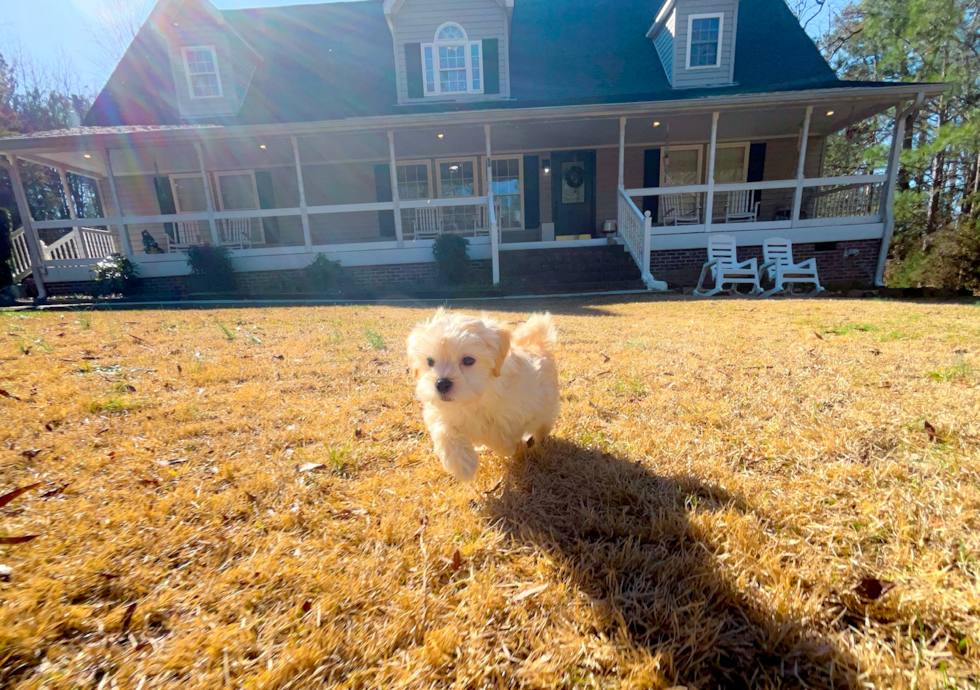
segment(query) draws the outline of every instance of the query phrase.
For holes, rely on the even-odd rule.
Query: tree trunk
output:
[[[911,151],[914,147],[915,127],[915,123],[918,118],[919,110],[915,108],[906,118],[904,136],[902,144],[902,151]],[[909,170],[899,165],[899,173],[897,183],[899,191],[908,191],[910,188],[910,175]]]
[[[946,182],[946,174],[945,151],[939,151],[933,159],[932,172],[932,184],[929,195],[929,208],[926,229],[927,234],[931,234],[937,230],[941,222],[940,215],[940,211],[942,196],[945,190]]]

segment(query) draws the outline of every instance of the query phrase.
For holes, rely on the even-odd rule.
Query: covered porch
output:
[[[891,230],[890,197],[897,174],[897,147],[904,118],[897,117],[888,166],[829,174],[824,165],[828,139],[860,121],[893,108],[898,116],[909,104],[930,94],[921,87],[897,85],[873,89],[844,89],[641,104],[486,110],[291,125],[94,128],[0,140],[23,223],[13,234],[15,271],[19,280],[32,273],[37,288],[91,280],[91,267],[101,258],[118,251],[138,264],[145,279],[187,275],[186,249],[202,242],[230,248],[236,269],[242,273],[301,270],[318,254],[363,271],[393,266],[432,266],[432,243],[443,233],[466,236],[471,259],[488,264],[487,283],[499,284],[502,267],[514,253],[618,245],[629,254],[648,289],[667,288],[655,275],[658,254],[705,249],[710,234],[734,234],[740,245],[755,246],[775,234],[801,244],[878,240],[881,267]]]

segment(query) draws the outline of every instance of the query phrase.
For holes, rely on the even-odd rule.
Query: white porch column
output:
[[[809,131],[814,107],[811,105],[807,107],[800,139],[800,148],[798,160],[795,195],[791,220],[792,225],[796,226],[800,219],[803,191],[803,186],[806,156],[808,143]]]
[[[625,169],[625,145],[626,123],[626,118],[623,116],[620,120],[619,143],[618,174],[618,184],[617,191],[624,189]]]
[[[19,170],[19,163],[16,156],[8,154],[10,162],[9,168],[6,166],[11,179],[12,186],[24,230],[31,262],[32,273],[38,292],[38,296],[41,300],[47,297],[47,292],[44,280],[43,254],[39,237],[33,223],[33,219],[27,199],[22,177]]]
[[[290,138],[294,156],[295,167],[297,179],[302,226],[304,239],[304,244],[306,251],[312,253],[312,241],[304,182],[300,153],[298,147],[297,137],[291,136]]]
[[[884,273],[890,244],[894,231],[894,214],[893,205],[898,176],[900,169],[900,159],[905,130],[905,121],[910,109],[919,107],[924,99],[924,93],[920,92],[909,110],[903,110],[901,101],[896,106],[896,113],[887,171],[887,179],[885,188],[882,195],[880,213],[883,225],[882,239],[874,279],[875,286],[882,286]]]
[[[498,285],[500,281],[499,248],[500,239],[499,232],[500,219],[496,218],[495,199],[494,201],[491,155],[491,145],[490,124],[484,124],[487,168],[486,166],[486,182],[488,201],[488,218],[494,218],[494,222],[490,223],[492,278],[493,285]]]
[[[199,142],[195,142],[194,146],[197,153],[205,195],[207,207],[208,220],[213,243],[214,246],[221,246],[221,240],[216,224],[214,203],[211,192],[210,182],[205,165],[202,146]]]
[[[720,116],[720,112],[712,112],[712,120],[707,177],[707,188],[705,204],[705,216],[704,223],[706,232],[709,232],[712,222],[714,198],[715,174],[718,124]]]
[[[389,145],[389,165],[391,192],[393,207],[395,231],[397,244],[399,248],[404,247],[403,227],[402,218],[400,210],[400,196],[398,188],[397,169],[393,130],[388,130],[387,134]]]
[[[109,184],[116,216],[122,217],[123,214],[118,194],[111,159],[111,151],[107,148],[103,150],[103,159],[107,177]],[[127,226],[121,222],[117,227],[117,231],[122,249],[125,256],[131,259],[133,256],[133,250],[130,237]]]

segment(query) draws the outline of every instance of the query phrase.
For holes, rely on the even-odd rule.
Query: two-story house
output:
[[[341,262],[365,286],[382,295],[402,292],[434,273],[431,245],[442,233],[462,234],[485,280],[521,288],[542,282],[564,291],[587,285],[691,286],[698,275],[710,234],[732,234],[750,254],[769,236],[791,238],[799,256],[816,256],[825,283],[869,284],[880,281],[892,229],[891,203],[898,167],[897,146],[881,174],[824,177],[826,138],[869,116],[895,112],[894,142],[901,142],[905,110],[942,91],[942,85],[839,81],[782,0],[371,0],[220,12],[207,0],[160,0],[79,128],[0,139],[0,153],[13,178],[24,227],[15,235],[19,273],[53,294],[76,289],[101,255],[118,250],[140,264],[143,277],[173,282],[189,272],[184,251],[199,242],[228,245],[245,284],[287,283],[319,253]],[[29,164],[56,169],[69,202],[56,218],[31,208],[20,178]]]

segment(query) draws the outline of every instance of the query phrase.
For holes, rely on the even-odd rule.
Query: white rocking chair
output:
[[[722,292],[726,284],[730,284],[729,293],[739,294],[736,286],[742,284],[750,285],[752,289],[749,294],[754,296],[762,293],[757,260],[753,258],[743,262],[737,260],[736,238],[728,235],[716,235],[709,238],[708,247],[708,260],[704,265],[693,295],[701,297],[709,297]],[[714,288],[704,291],[703,285],[709,271],[714,279]]]
[[[774,287],[762,294],[767,297],[774,294],[786,291],[793,295],[791,287],[787,290],[786,284],[811,283],[816,288],[808,294],[812,296],[824,291],[819,281],[815,259],[811,258],[799,263],[794,262],[792,250],[792,244],[789,240],[781,238],[768,238],[763,244],[764,262],[760,269],[760,274],[774,280]]]
[[[412,221],[412,227],[414,240],[422,240],[437,239],[442,233],[442,225],[440,215],[440,209],[436,208],[418,208],[414,210],[414,218]]]
[[[729,192],[726,199],[725,218],[726,223],[749,222],[756,222],[758,217],[760,202],[754,201],[754,192],[747,190],[740,190]]]
[[[662,217],[665,225],[696,225],[701,223],[700,194],[666,194],[661,196]]]

